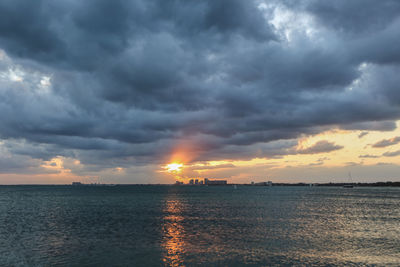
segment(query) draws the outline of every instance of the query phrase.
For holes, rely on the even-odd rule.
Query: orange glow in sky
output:
[[[171,164],[167,164],[165,167],[166,170],[171,173],[178,173],[182,171],[183,164],[179,163],[169,163]]]

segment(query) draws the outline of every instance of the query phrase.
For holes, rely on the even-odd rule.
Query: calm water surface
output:
[[[349,189],[325,187],[229,187],[120,186],[110,187],[30,186],[0,186],[0,266],[160,266],[165,265],[186,266],[198,265],[239,266],[243,265],[266,266],[300,266],[304,265],[323,266],[400,266],[400,188],[357,188]]]

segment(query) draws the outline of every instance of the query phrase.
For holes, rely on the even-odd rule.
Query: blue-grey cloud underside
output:
[[[394,120],[400,119],[400,48],[400,1],[384,1],[271,1],[261,9],[258,1],[210,1],[176,0],[99,1],[2,0],[0,4],[0,47],[5,53],[0,61],[0,71],[4,73],[21,69],[25,74],[22,82],[0,79],[0,135],[10,153],[38,159],[48,159],[60,155],[79,159],[82,163],[102,167],[155,163],[161,161],[181,142],[188,142],[198,155],[197,160],[228,158],[247,158],[280,155],[295,145],[289,142],[275,149],[262,149],[263,145],[280,140],[291,140],[305,134],[314,134],[334,127],[356,130],[395,130]],[[273,22],[279,8],[309,16],[317,33],[309,37],[304,29],[293,28],[290,40]],[[49,76],[51,80],[51,91],[39,91],[40,78],[38,73]],[[321,145],[321,149],[327,152],[342,148],[328,142]]]

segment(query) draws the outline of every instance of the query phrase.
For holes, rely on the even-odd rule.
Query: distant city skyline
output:
[[[268,181],[293,183],[346,182],[350,171],[354,182],[400,181],[400,2],[396,0],[279,1],[275,0],[166,1],[158,0],[110,1],[2,0],[0,4],[0,184],[69,184],[74,181],[89,183],[170,183],[208,177],[227,180],[230,184]]]

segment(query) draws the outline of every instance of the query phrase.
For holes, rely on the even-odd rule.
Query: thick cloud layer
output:
[[[0,136],[10,153],[46,160],[56,156],[64,156],[78,159],[83,163],[100,169],[135,164],[149,164],[165,161],[171,153],[182,147],[191,154],[190,160],[265,157],[271,157],[293,151],[295,138],[333,128],[369,130],[392,130],[396,127],[392,121],[400,118],[400,49],[400,2],[396,0],[370,1],[255,1],[187,1],[177,0],[97,1],[5,0],[0,3],[0,58]],[[331,151],[342,148],[327,141],[300,153]]]

